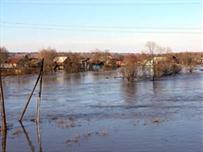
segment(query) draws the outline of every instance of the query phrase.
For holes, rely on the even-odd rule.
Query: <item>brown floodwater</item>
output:
[[[0,151],[13,152],[203,152],[203,72],[166,77],[155,82],[149,81],[139,81],[135,83],[129,83],[118,77],[116,72],[97,73],[91,72],[76,74],[55,73],[44,76],[41,106],[41,122],[38,126],[33,120],[35,118],[38,89],[36,91],[29,105],[22,124],[18,122],[19,117],[33,87],[36,80],[36,75],[17,76],[4,78],[3,82],[5,94],[6,109],[9,128],[6,139],[1,137],[1,146]]]

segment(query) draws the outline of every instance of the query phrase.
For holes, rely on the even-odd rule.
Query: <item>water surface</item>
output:
[[[9,77],[4,78],[4,86],[7,116],[9,123],[9,129],[7,137],[6,152],[27,152],[31,151],[56,152],[133,152],[203,152],[203,123],[202,119],[203,113],[203,73],[187,74],[169,77],[154,82],[150,81],[141,81],[134,83],[129,83],[119,78],[115,78],[117,72],[97,73],[87,72],[89,73],[73,74],[57,73],[48,75],[44,77],[42,98],[41,105],[41,122],[39,126],[32,120],[35,118],[38,89],[36,91],[32,99],[25,115],[24,120],[22,125],[17,121],[36,80],[37,75],[32,75]]]

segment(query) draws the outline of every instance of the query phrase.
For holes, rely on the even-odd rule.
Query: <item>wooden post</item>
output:
[[[41,73],[40,84],[39,89],[39,93],[37,101],[37,107],[36,122],[39,123],[40,123],[40,108],[41,100],[42,88],[43,74],[44,60],[45,59],[42,59],[41,66],[41,71],[40,69]]]
[[[2,71],[1,70],[2,70],[0,66],[0,89],[1,97],[0,96],[1,104],[1,109],[2,123],[1,130],[2,128],[2,134],[6,133],[4,134],[6,134],[7,129],[6,114],[5,108],[4,97],[3,87],[2,80]]]
[[[0,86],[1,98],[0,96],[1,104],[1,108],[2,124],[1,128],[2,134],[2,152],[6,152],[7,135],[7,129],[6,114],[5,108],[4,97],[3,87],[2,80],[2,70],[0,66]]]
[[[155,65],[156,67],[154,57],[154,55],[152,60],[153,68],[153,81],[155,81],[156,69]]]
[[[37,79],[33,89],[30,95],[26,104],[20,117],[19,121],[22,121],[23,118],[27,108],[30,102],[34,92],[41,77],[42,71],[43,70],[42,67],[42,65]]]

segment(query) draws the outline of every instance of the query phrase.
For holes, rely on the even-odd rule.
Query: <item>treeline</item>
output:
[[[193,72],[194,67],[200,64],[203,64],[203,52],[198,53],[186,52],[176,53],[172,53],[171,48],[164,48],[159,46],[153,42],[147,42],[145,49],[143,53],[132,54],[112,53],[105,51],[100,51],[88,53],[76,53],[66,52],[62,53],[50,48],[40,50],[33,56],[28,53],[22,57],[13,57],[9,56],[8,50],[4,47],[0,47],[0,60],[1,66],[7,73],[14,74],[21,74],[36,73],[40,64],[41,59],[44,59],[44,66],[45,72],[53,72],[59,70],[63,70],[69,73],[75,73],[89,71],[99,71],[114,70],[120,68],[120,71],[123,77],[129,81],[133,81],[137,79],[147,78],[151,78],[154,80],[163,76],[178,74],[183,68],[187,68],[188,72]]]
[[[129,81],[133,81],[136,79],[141,79],[150,78],[153,80],[155,80],[161,77],[166,76],[178,74],[183,70],[181,69],[185,69],[186,72],[188,72],[192,73],[194,68],[198,65],[203,65],[203,52],[190,52],[172,53],[172,50],[168,47],[163,47],[158,45],[154,42],[147,42],[145,46],[145,49],[143,53],[139,54],[129,54],[124,56],[124,67],[121,72],[123,76],[123,78],[125,78]]]

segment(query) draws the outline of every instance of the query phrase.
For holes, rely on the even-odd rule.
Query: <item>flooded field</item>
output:
[[[203,73],[187,74],[169,77],[154,82],[150,81],[141,81],[134,83],[128,83],[119,78],[115,78],[116,73],[90,73],[74,74],[69,75],[62,73],[52,74],[44,77],[41,110],[41,122],[39,127],[33,120],[35,117],[36,112],[37,90],[35,93],[25,115],[23,125],[18,122],[19,117],[36,80],[36,76],[25,76],[7,77],[3,80],[4,84],[5,97],[7,117],[9,125],[9,129],[6,141],[6,152],[32,152],[36,151],[45,152],[140,152],[203,152]],[[2,146],[0,151],[5,150]]]

